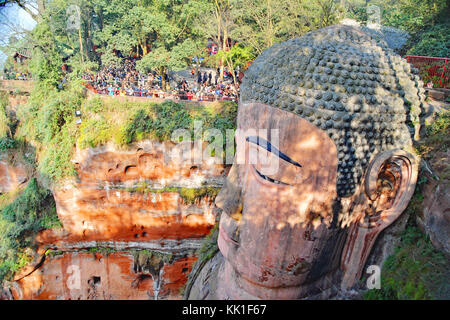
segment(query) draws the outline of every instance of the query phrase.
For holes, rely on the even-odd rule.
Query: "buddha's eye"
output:
[[[264,175],[258,171],[255,167],[254,165],[253,167],[255,171],[261,178],[266,180],[272,183],[280,185],[289,185],[289,184],[279,181]]]

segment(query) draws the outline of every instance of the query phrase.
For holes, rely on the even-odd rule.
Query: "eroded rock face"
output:
[[[28,180],[28,175],[26,170],[24,166],[18,165],[13,165],[5,161],[0,161],[0,193],[6,193],[16,189],[20,185]]]
[[[450,257],[450,183],[448,179],[448,170],[450,158],[450,154],[447,149],[446,152],[436,152],[430,161],[425,163],[424,167],[430,165],[434,171],[434,176],[430,174],[429,167],[423,174],[427,179],[422,191],[423,195],[423,200],[422,207],[416,215],[416,220],[422,231],[429,235],[431,241],[436,248],[442,251]]]
[[[54,192],[58,215],[69,235],[66,241],[121,241],[146,242],[151,240],[170,239],[179,240],[191,238],[200,238],[207,234],[215,222],[216,211],[212,196],[205,196],[193,199],[183,199],[183,191],[190,192],[204,188],[220,188],[226,175],[225,169],[222,165],[208,164],[197,165],[189,164],[183,165],[174,163],[168,156],[173,150],[173,144],[146,141],[131,151],[117,151],[110,147],[103,147],[81,151],[74,158],[79,178],[76,184],[69,183],[62,187],[56,188]]]
[[[423,212],[424,220],[424,230],[430,237],[430,239],[435,247],[450,256],[450,197],[450,186],[448,185],[438,185],[431,194],[430,197],[425,199]]]
[[[110,145],[77,151],[73,159],[79,177],[53,189],[58,216],[63,225],[62,230],[47,230],[40,233],[36,239],[39,245],[38,254],[47,258],[25,269],[15,277],[16,282],[8,289],[15,299],[173,299],[181,297],[180,292],[185,283],[192,264],[196,259],[195,252],[201,245],[203,238],[215,224],[218,211],[214,204],[214,198],[224,181],[229,168],[213,163],[203,162],[196,164],[181,162],[170,156],[176,149],[175,144],[144,141],[130,149],[119,150]],[[80,287],[73,288],[74,274],[80,274]],[[58,256],[44,255],[49,248],[59,251]],[[98,253],[100,248],[110,250],[109,254]]]

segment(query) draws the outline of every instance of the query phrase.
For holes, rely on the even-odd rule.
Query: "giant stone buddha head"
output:
[[[273,46],[265,51],[255,60],[246,73],[242,84],[237,123],[243,137],[237,139],[238,149],[245,151],[243,163],[235,160],[225,185],[216,199],[216,205],[223,209],[219,227],[218,246],[224,258],[223,267],[217,281],[217,298],[230,299],[260,298],[265,299],[295,299],[313,296],[333,287],[351,288],[359,277],[375,240],[380,232],[398,218],[411,198],[417,177],[417,161],[410,151],[423,98],[423,85],[408,63],[389,49],[382,40],[374,38],[357,28],[348,26],[331,26]],[[263,163],[248,161],[252,149],[264,153],[269,160]],[[277,162],[277,170],[263,170],[272,161]],[[257,129],[265,129],[268,135],[260,136]]]

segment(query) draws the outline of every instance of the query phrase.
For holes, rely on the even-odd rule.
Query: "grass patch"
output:
[[[210,234],[206,237],[204,242],[202,246],[197,253],[199,257],[197,263],[202,263],[202,261],[207,261],[211,259],[218,251],[219,250],[217,242],[219,231],[219,222],[217,222],[211,231]]]
[[[124,146],[147,138],[162,141],[171,140],[172,133],[177,129],[187,129],[193,132],[193,124],[195,120],[202,120],[204,129],[215,128],[223,131],[227,129],[235,129],[235,120],[237,113],[237,105],[232,102],[224,102],[205,107],[167,101],[159,103],[141,101],[133,102],[110,98],[102,99],[96,97],[86,100],[82,107],[82,123],[77,141],[80,148],[93,147],[110,141],[119,146]]]
[[[184,203],[189,204],[193,204],[198,199],[208,196],[214,199],[220,191],[221,187],[204,187],[194,188],[176,187],[172,187],[154,188],[146,182],[141,182],[135,187],[131,187],[124,189],[127,191],[133,193],[159,193],[174,192],[179,193],[180,197],[182,198]]]

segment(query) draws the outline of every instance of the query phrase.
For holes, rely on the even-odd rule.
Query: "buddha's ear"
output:
[[[369,228],[376,227],[383,229],[392,223],[404,211],[410,200],[413,194],[417,180],[418,168],[416,157],[404,150],[396,149],[378,154],[370,164],[366,172],[364,187],[365,192],[374,211],[374,216],[371,222],[367,221],[370,225]]]
[[[351,288],[360,277],[372,247],[381,231],[397,219],[405,209],[413,194],[417,178],[418,168],[416,158],[411,154],[402,150],[392,150],[377,155],[370,164],[367,170],[363,187],[368,200],[367,207],[363,214],[363,218],[356,223],[351,227],[343,253],[342,258],[342,268],[344,275],[341,284],[343,288]]]

